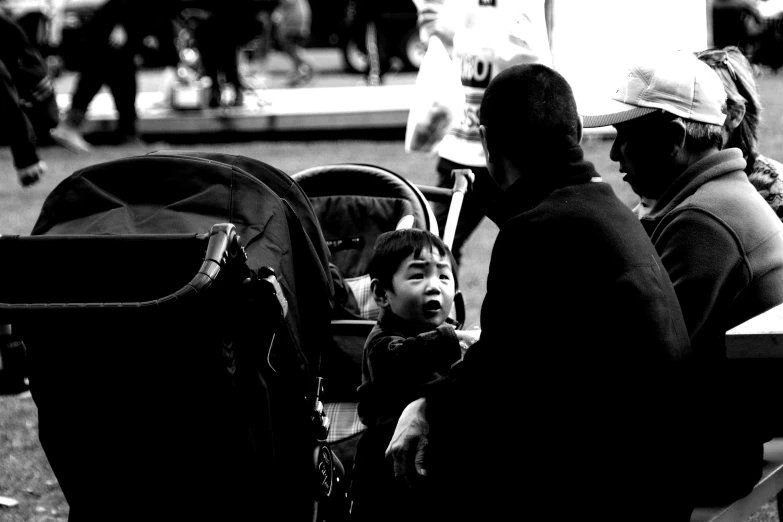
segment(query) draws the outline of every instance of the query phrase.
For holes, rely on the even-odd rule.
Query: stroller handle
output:
[[[156,307],[171,304],[180,303],[207,289],[216,279],[221,269],[226,263],[230,254],[234,255],[239,251],[246,259],[246,255],[239,244],[239,237],[233,224],[229,223],[214,224],[208,233],[196,237],[209,237],[204,259],[198,271],[188,283],[175,292],[158,299],[136,302],[75,303],[0,303],[0,311],[70,310],[83,309],[134,309]],[[53,240],[56,236],[41,236]]]

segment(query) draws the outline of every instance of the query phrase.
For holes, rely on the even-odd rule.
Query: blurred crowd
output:
[[[754,64],[767,66],[775,70],[783,68],[783,3],[779,0],[712,0],[712,30],[714,47],[737,46]]]
[[[311,12],[308,0],[249,0],[188,2],[188,7],[175,0],[95,0],[89,2],[90,9],[73,10],[74,4],[83,4],[85,0],[0,0],[0,74],[2,81],[1,105],[7,119],[0,130],[4,143],[10,145],[20,183],[27,187],[37,182],[47,169],[37,156],[36,145],[49,139],[77,153],[89,153],[91,146],[82,136],[86,112],[92,100],[104,86],[109,88],[119,117],[112,142],[119,144],[137,141],[137,74],[144,49],[155,48],[159,64],[164,70],[166,102],[172,105],[176,85],[198,89],[201,103],[191,108],[241,106],[248,87],[239,72],[238,57],[241,49],[253,40],[258,41],[258,57],[262,62],[273,49],[284,54],[292,61],[287,83],[291,87],[303,85],[313,78],[313,69],[303,49],[310,35]],[[69,107],[63,115],[59,114],[52,83],[64,65],[77,73]],[[89,13],[82,20],[75,20],[76,13]],[[65,36],[74,25],[79,25],[78,31]]]

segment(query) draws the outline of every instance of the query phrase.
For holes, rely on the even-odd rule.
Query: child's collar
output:
[[[435,330],[437,326],[429,324],[420,324],[401,318],[388,309],[381,309],[378,319],[378,324],[385,329],[391,330],[397,332],[404,332],[406,336],[409,335],[417,335],[426,332]]]

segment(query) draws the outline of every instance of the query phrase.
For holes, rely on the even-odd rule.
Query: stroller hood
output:
[[[328,253],[307,197],[286,174],[259,161],[228,155],[162,152],[94,165],[70,175],[49,194],[31,233],[44,243],[59,236],[126,236],[206,233],[217,223],[233,224],[248,257],[241,263],[251,270],[273,269],[289,305],[283,329],[279,314],[262,313],[258,300],[242,298],[246,279],[230,279],[227,267],[213,292],[199,293],[193,304],[180,303],[138,320],[139,315],[99,315],[89,306],[58,317],[53,327],[33,329],[34,313],[25,316],[28,352],[34,357],[35,377],[30,380],[42,424],[41,441],[74,512],[87,519],[108,505],[135,505],[117,520],[136,520],[148,506],[126,501],[124,495],[140,483],[153,498],[187,498],[169,508],[167,518],[249,519],[259,510],[271,520],[312,520],[314,481],[313,451],[316,439],[311,420],[313,404],[310,385],[318,371],[321,350],[332,340],[330,323],[333,287],[328,269]],[[73,275],[83,284],[115,286],[127,271],[108,247],[92,251],[89,263],[106,265],[107,277],[95,278],[92,273]],[[160,256],[170,265],[183,255],[155,248],[155,256],[139,256],[145,272],[163,280]],[[101,438],[96,443],[71,427],[86,425],[94,411],[101,411]],[[114,468],[122,470],[122,487],[96,489],[93,478],[107,475]],[[212,499],[202,499],[203,491],[195,486],[211,480]],[[79,401],[94,389],[100,391],[92,401]],[[78,261],[84,252],[65,251]],[[125,238],[106,237],[106,245]]]
[[[289,302],[288,320],[293,335],[313,370],[317,364],[319,347],[324,339],[329,339],[329,319],[333,302],[333,286],[328,267],[328,253],[309,202],[297,185],[283,172],[262,162],[236,156],[202,153],[177,154],[162,152],[127,158],[91,166],[77,171],[58,185],[46,199],[31,235],[204,233],[215,223],[227,222],[234,224],[247,253],[249,268],[269,267],[274,270]],[[237,165],[250,169],[251,173]]]

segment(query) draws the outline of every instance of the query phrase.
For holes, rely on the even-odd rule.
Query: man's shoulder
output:
[[[750,182],[744,172],[736,171],[724,176],[712,179],[704,183],[672,210],[672,218],[684,214],[693,216],[698,214],[700,219],[717,219],[726,226],[737,231],[750,230],[774,232],[783,226],[769,205]]]
[[[629,207],[618,198],[607,183],[587,183],[565,187],[553,192],[547,199],[530,211],[518,215],[501,228],[501,234],[505,233],[507,241],[515,241],[517,235],[523,234],[532,241],[538,241],[548,249],[542,255],[549,253],[556,256],[577,250],[588,250],[594,252],[596,261],[608,267],[610,258],[621,264],[633,263],[638,259],[647,260],[655,251],[647,233]]]
[[[592,182],[588,183],[566,186],[553,192],[532,212],[539,221],[546,221],[549,217],[553,221],[557,220],[586,222],[599,229],[606,228],[637,228],[638,220],[628,206],[618,198],[610,185],[603,182]]]

